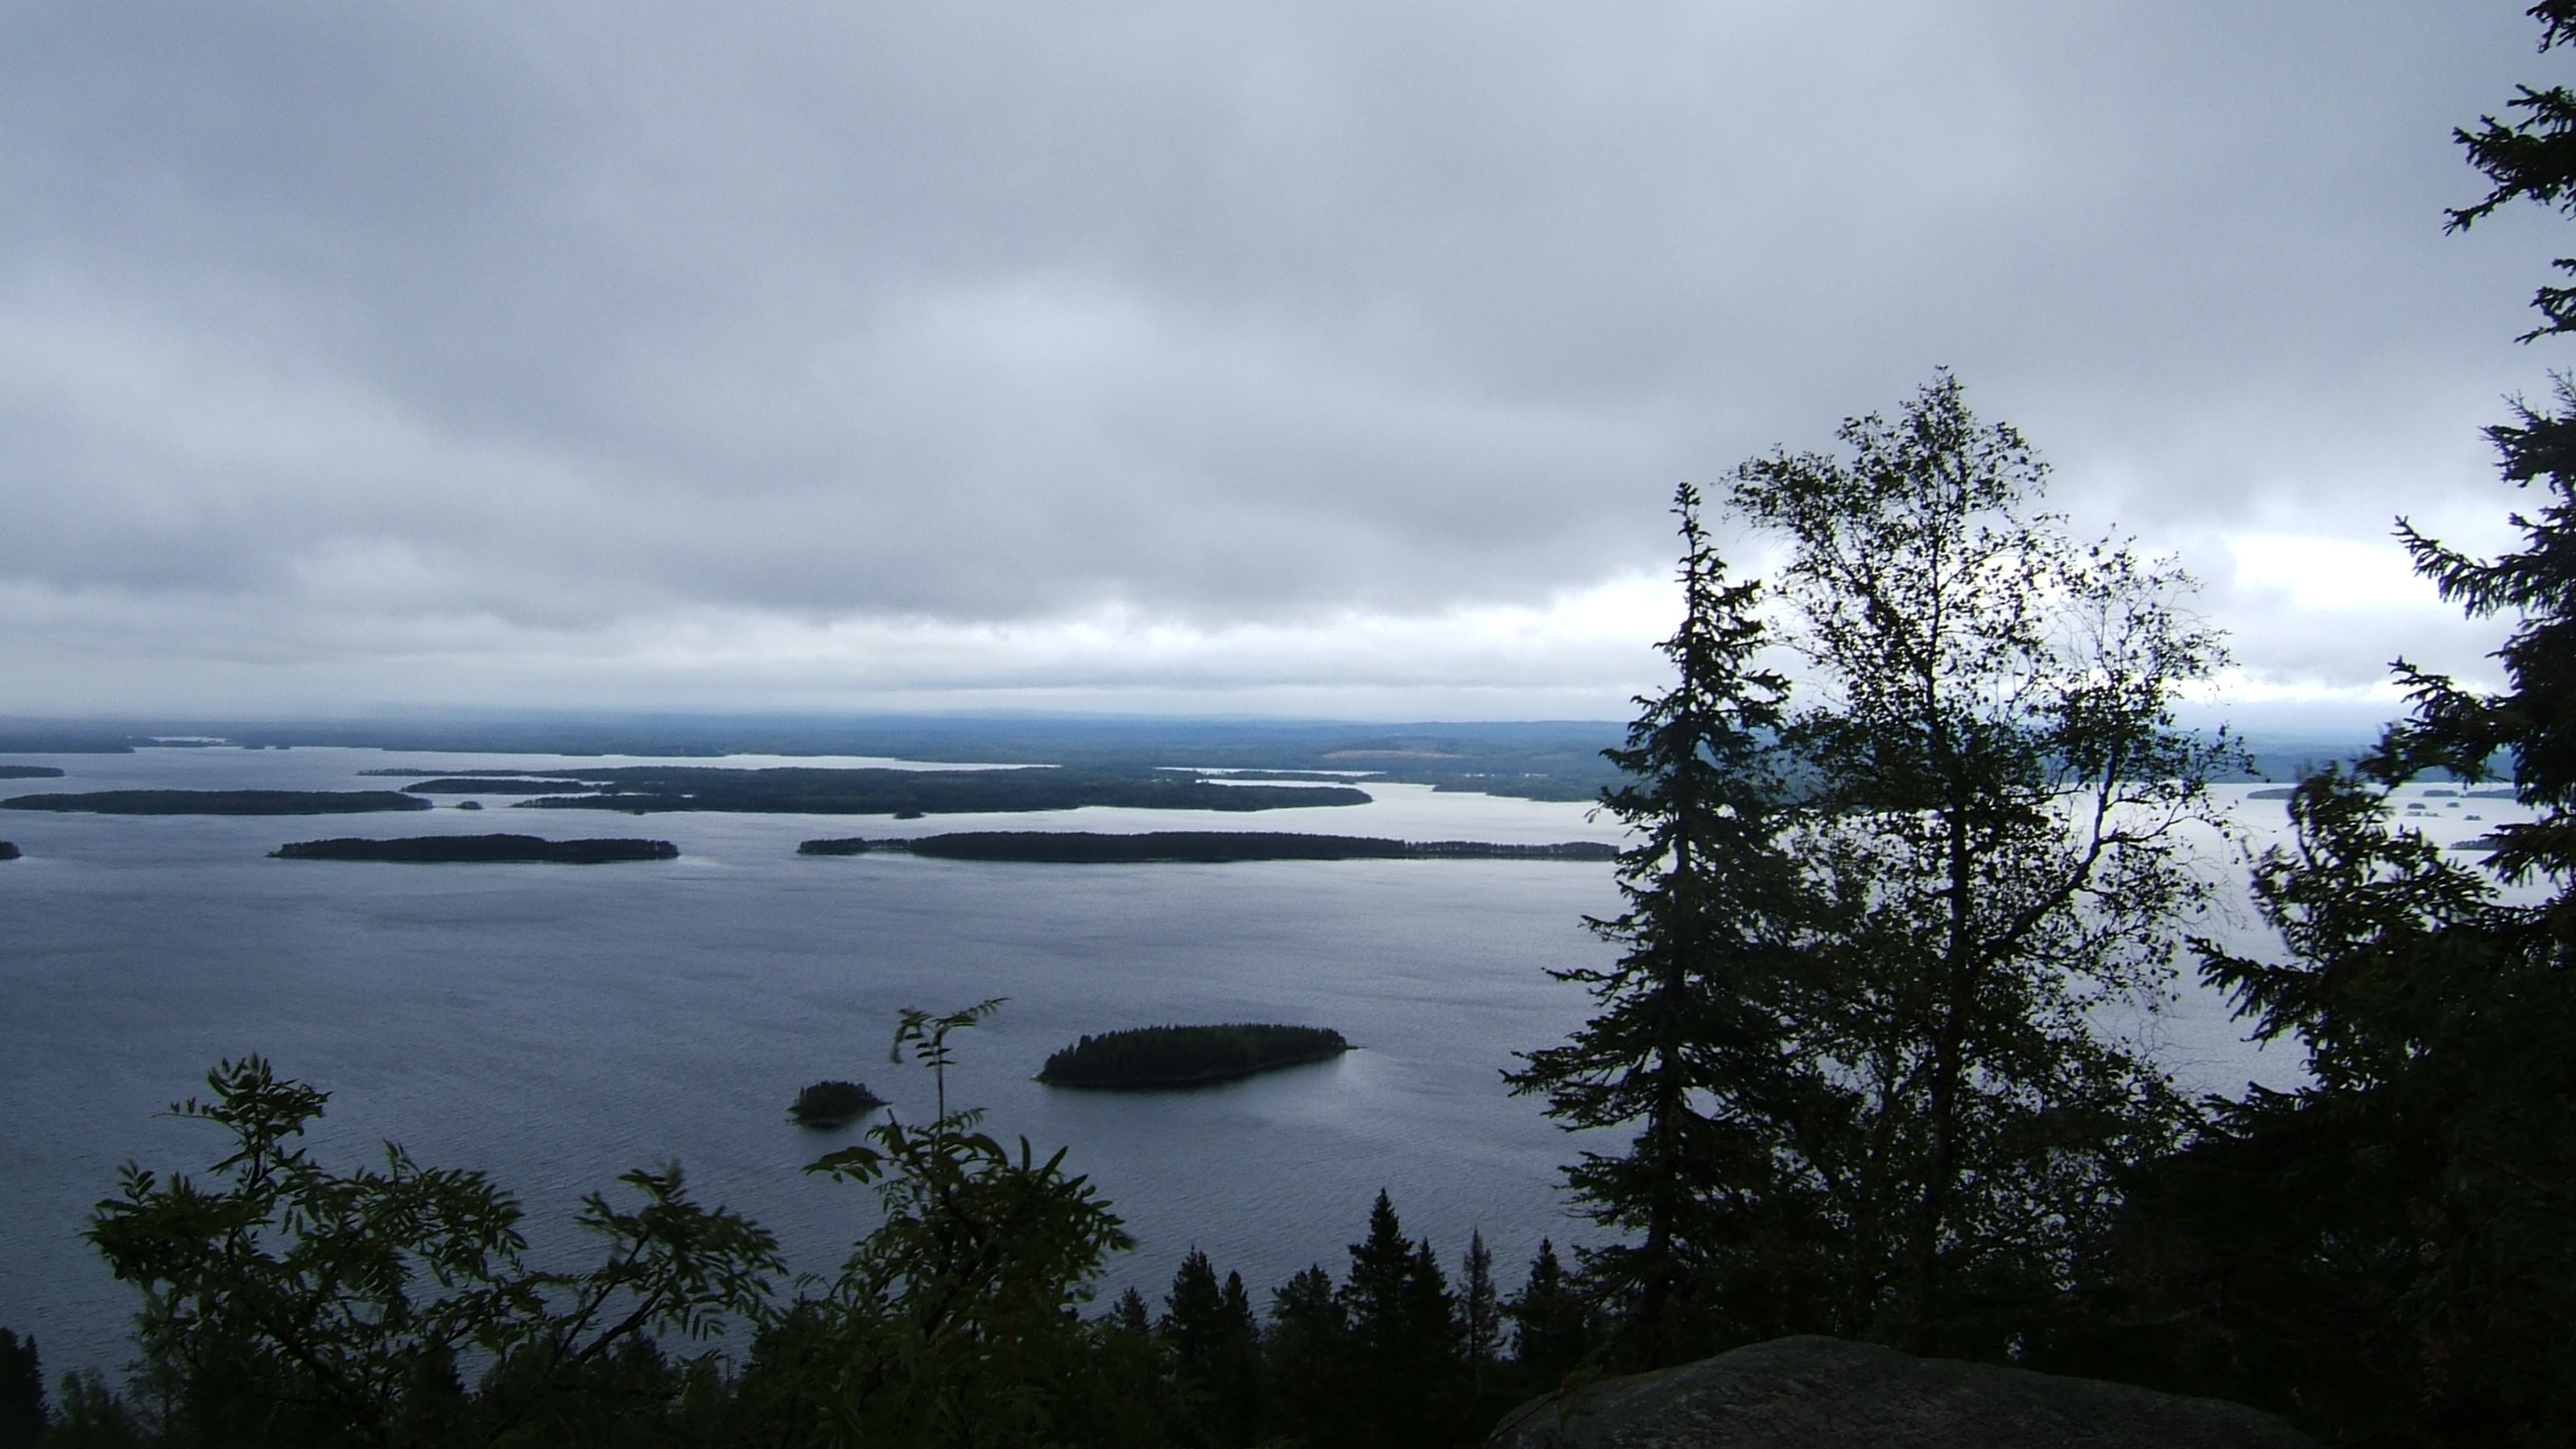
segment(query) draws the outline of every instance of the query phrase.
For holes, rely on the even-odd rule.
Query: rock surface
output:
[[[2272,1415],[2222,1401],[2177,1397],[2126,1385],[1948,1360],[1919,1359],[1879,1346],[1811,1336],[1779,1339],[1655,1373],[1601,1380],[1570,1392],[1531,1401],[1507,1415],[1488,1442],[1488,1449],[2145,1449],[2319,1449],[2315,1442]]]

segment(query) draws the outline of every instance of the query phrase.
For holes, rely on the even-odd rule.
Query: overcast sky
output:
[[[1844,415],[1892,408],[1942,364],[2054,462],[2059,507],[2183,556],[2241,659],[2241,700],[2366,700],[2396,653],[2477,675],[2497,633],[2430,599],[2388,539],[2393,515],[2490,549],[2511,506],[2477,431],[2576,349],[2511,342],[2571,225],[2534,209],[2446,238],[2440,210],[2480,194],[2448,130],[2569,69],[2509,2],[2079,3],[1116,4],[17,4],[0,29],[0,713],[372,711],[402,705],[681,709],[999,707],[1406,717],[1620,717],[1671,621],[1669,492],[1777,445],[1824,447]]]

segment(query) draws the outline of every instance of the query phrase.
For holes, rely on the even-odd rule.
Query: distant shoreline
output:
[[[514,808],[608,810],[630,813],[705,812],[882,815],[903,819],[939,814],[1051,811],[1100,806],[1144,809],[1237,812],[1364,805],[1373,798],[1359,789],[1338,785],[1227,784],[1195,772],[1160,769],[1033,766],[964,770],[792,767],[621,766],[603,769],[501,774],[481,771],[422,777],[403,789],[409,795],[523,795]]]
[[[798,846],[799,855],[824,856],[890,852],[944,859],[1025,863],[1221,863],[1286,860],[1411,859],[1531,859],[1606,862],[1617,859],[1618,847],[1598,842],[1528,844],[1464,841],[1410,842],[1392,839],[1279,832],[1151,832],[1128,834],[1061,831],[955,832],[907,839],[809,839]]]

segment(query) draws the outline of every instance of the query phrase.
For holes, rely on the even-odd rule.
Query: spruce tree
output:
[[[2509,123],[2488,115],[2475,128],[2454,130],[2472,165],[2488,176],[2493,189],[2477,203],[2450,212],[2451,230],[2465,229],[2516,200],[2531,200],[2576,217],[2576,92],[2563,85],[2537,89],[2522,86],[2507,109],[2521,115]],[[2543,285],[2531,302],[2544,320],[2521,340],[2576,330],[2576,288]],[[2541,51],[2576,42],[2576,0],[2540,0],[2525,13],[2542,24]],[[2560,258],[2554,265],[2561,271],[2576,275],[2576,258]]]
[[[1549,1113],[1568,1129],[1631,1128],[1625,1152],[1587,1152],[1565,1175],[1584,1213],[1629,1237],[1587,1256],[1593,1290],[1619,1305],[1622,1360],[1639,1367],[1697,1356],[1716,1342],[1704,1266],[1741,1227],[1729,1210],[1766,1183],[1777,1146],[1759,1104],[1776,1096],[1783,1046],[1777,986],[1799,901],[1795,871],[1780,847],[1786,793],[1771,760],[1788,685],[1756,662],[1765,642],[1757,584],[1733,584],[1704,527],[1696,488],[1677,490],[1684,618],[1660,648],[1677,674],[1669,690],[1643,698],[1623,746],[1604,752],[1630,779],[1603,795],[1603,808],[1629,828],[1633,841],[1618,860],[1623,913],[1586,924],[1623,950],[1616,964],[1551,972],[1588,988],[1600,1010],[1564,1045],[1531,1052],[1506,1077],[1515,1093],[1544,1095]]]
[[[1266,1416],[1267,1388],[1259,1331],[1245,1285],[1239,1273],[1228,1271],[1220,1304],[1220,1320],[1224,1326],[1223,1341],[1211,1384],[1213,1403],[1210,1421],[1219,1443],[1228,1446],[1253,1444],[1259,1437],[1259,1428]]]
[[[39,1352],[33,1335],[21,1340],[13,1331],[0,1327],[0,1449],[33,1449],[46,1427],[48,1415]]]
[[[1550,1393],[1591,1354],[1594,1339],[1592,1309],[1571,1281],[1550,1241],[1544,1238],[1532,1261],[1522,1288],[1505,1300],[1501,1313],[1513,1323],[1511,1347],[1513,1372],[1523,1394]]]
[[[2277,955],[2205,949],[2205,976],[2232,992],[2259,1037],[2298,1040],[2309,1078],[2292,1092],[2248,1091],[2192,1147],[2141,1181],[2123,1252],[2107,1271],[2086,1367],[2267,1404],[2334,1442],[2557,1445],[2576,1439],[2576,945],[2576,490],[2576,392],[2563,377],[2547,410],[2516,402],[2513,421],[2488,430],[2506,481],[2544,494],[2537,508],[2513,516],[2521,546],[2490,561],[2468,557],[2398,522],[2419,571],[2472,615],[2514,618],[2492,694],[2398,661],[2415,707],[2356,769],[2309,774],[2291,800],[2293,842],[2258,863],[2255,896],[2282,943]],[[2492,191],[2451,218],[2463,228],[2520,199],[2576,215],[2576,92],[2525,88],[2511,105],[2521,117],[2457,133]],[[2505,768],[2530,819],[2494,828],[2496,848],[2475,864],[2403,824],[2389,805],[2395,789],[2433,769],[2474,781]],[[2576,330],[2576,288],[2542,287],[2533,338]],[[2544,50],[2576,40],[2576,2],[2536,4]]]
[[[1317,1445],[1350,1443],[1354,1418],[1354,1400],[1350,1382],[1353,1366],[1350,1326],[1329,1274],[1319,1265],[1311,1265],[1274,1290],[1265,1345],[1272,1391],[1268,1400],[1271,1427],[1281,1435]]]
[[[1489,1389],[1489,1377],[1496,1364],[1501,1334],[1500,1304],[1492,1275],[1492,1255],[1482,1242],[1480,1230],[1471,1230],[1470,1243],[1463,1257],[1457,1293],[1461,1349],[1475,1396],[1481,1400]]]
[[[1223,1330],[1223,1298],[1211,1261],[1194,1245],[1186,1254],[1165,1297],[1165,1312],[1156,1324],[1156,1332],[1173,1349],[1177,1371],[1185,1378],[1204,1383],[1212,1378]]]
[[[2391,757],[2384,752],[2353,775],[2333,769],[2302,781],[2290,804],[2294,839],[2257,863],[2255,898],[2284,947],[2279,957],[2206,949],[2204,977],[2232,993],[2259,1039],[2293,1038],[2303,1046],[2307,1080],[2285,1093],[2255,1087],[2220,1108],[2196,1141],[2134,1182],[2123,1241],[2054,1366],[2242,1400],[2282,1412],[2331,1443],[2565,1444],[2576,1431],[2576,1154],[2576,989],[2529,913],[2502,905],[2482,868],[2391,817]]]
[[[1206,1254],[1193,1247],[1177,1272],[1155,1332],[1171,1353],[1176,1374],[1202,1394],[1202,1415],[1209,1443],[1229,1447],[1255,1442],[1260,1415],[1257,1326],[1240,1276],[1230,1272],[1221,1287]]]
[[[1357,1427],[1356,1444],[1429,1445],[1450,1439],[1464,1411],[1454,1303],[1429,1241],[1408,1242],[1387,1193],[1382,1190],[1374,1201],[1365,1240],[1349,1245],[1350,1269],[1338,1296],[1348,1323]]]

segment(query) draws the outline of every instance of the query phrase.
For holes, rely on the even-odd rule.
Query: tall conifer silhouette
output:
[[[1758,1092],[1744,1074],[1765,1075],[1778,1031],[1765,980],[1776,973],[1782,920],[1796,899],[1796,876],[1779,848],[1784,792],[1771,760],[1788,684],[1756,661],[1765,641],[1757,583],[1733,583],[1702,522],[1700,494],[1687,483],[1677,490],[1684,614],[1679,630],[1659,646],[1677,673],[1668,691],[1641,698],[1624,746],[1604,752],[1631,779],[1604,794],[1603,807],[1633,831],[1618,868],[1625,911],[1587,924],[1624,951],[1616,965],[1551,973],[1589,988],[1601,1010],[1563,1046],[1523,1054],[1524,1067],[1505,1075],[1516,1093],[1544,1095],[1550,1113],[1569,1129],[1632,1128],[1624,1153],[1587,1152],[1566,1174],[1588,1215],[1632,1235],[1632,1241],[1586,1254],[1587,1278],[1624,1323],[1620,1357],[1631,1363],[1669,1362],[1705,1345],[1696,1265],[1720,1228],[1710,1215],[1741,1166],[1770,1155],[1722,1105]]]

